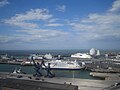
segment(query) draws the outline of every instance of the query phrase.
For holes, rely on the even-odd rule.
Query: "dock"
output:
[[[78,86],[70,84],[65,83],[61,83],[51,82],[52,80],[50,81],[46,80],[42,77],[43,78],[39,77],[34,77],[31,75],[20,74],[6,73],[1,73],[0,76],[0,90],[78,90]]]
[[[28,90],[104,90],[106,88],[110,87],[110,86],[115,84],[116,83],[120,81],[118,80],[91,80],[87,79],[71,78],[65,78],[61,77],[47,78],[43,77],[37,78],[34,77],[30,74],[21,74],[5,73],[0,73],[0,87],[4,88],[13,88],[11,87],[17,88],[14,90],[26,90],[30,89]],[[27,89],[22,89],[23,85],[24,87],[25,88],[29,88]],[[31,89],[31,84],[34,88]],[[17,84],[18,86],[14,86]],[[20,86],[22,86],[22,87],[17,87]],[[36,88],[38,89],[33,89]],[[3,88],[2,90],[4,90]],[[7,89],[9,90],[11,89]],[[116,88],[115,90],[117,90]],[[24,85],[27,85],[25,86]],[[54,88],[51,88],[52,87]]]
[[[120,82],[120,73],[107,73],[95,72],[90,72],[90,74],[91,76],[101,78],[107,80],[119,80]]]

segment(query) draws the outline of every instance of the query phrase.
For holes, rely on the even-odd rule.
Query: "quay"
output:
[[[120,80],[120,73],[106,73],[94,72],[90,72],[90,75],[94,77],[102,78],[106,80]]]
[[[21,74],[5,73],[0,73],[0,90],[78,90],[78,86],[70,84],[64,83],[58,83],[50,82],[53,80],[49,81],[43,79],[45,78],[34,77],[31,75]]]
[[[0,76],[0,86],[2,90],[5,90],[5,88],[9,88],[7,89],[10,90],[12,89],[8,89],[11,88],[15,88],[13,89],[12,90],[29,90],[27,89],[32,90],[112,90],[108,88],[112,86],[113,85],[114,87],[114,84],[119,82],[119,80],[92,80],[86,79],[70,78],[57,77],[51,78],[47,78],[43,77],[37,78],[34,77],[30,74],[20,74],[6,73],[2,73],[1,71]],[[117,89],[113,89],[115,90],[119,90],[119,88],[115,88]],[[109,89],[104,89],[107,88]],[[26,89],[23,89],[24,88]]]
[[[98,69],[91,69],[92,72],[96,72],[105,73],[120,73],[120,69],[118,68],[106,69],[100,68]]]
[[[78,87],[73,85],[67,84],[63,84],[53,83],[41,81],[34,81],[30,80],[20,79],[7,78],[5,79],[0,79],[0,90],[78,90]]]

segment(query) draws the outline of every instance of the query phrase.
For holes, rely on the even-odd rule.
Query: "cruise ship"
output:
[[[50,67],[51,69],[62,70],[80,70],[82,68],[75,59],[75,61],[71,61],[57,60],[53,60],[48,62],[47,63],[46,61],[45,66],[48,66],[48,63],[50,63]],[[43,68],[45,68],[44,65]]]
[[[70,56],[73,58],[78,58],[87,59],[91,59],[92,58],[91,55],[90,55],[86,53],[77,53]]]

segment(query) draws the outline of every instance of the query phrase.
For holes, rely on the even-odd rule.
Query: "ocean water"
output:
[[[89,53],[89,49],[71,49],[69,50],[66,49],[62,50],[0,50],[0,56],[2,54],[6,54],[6,53],[11,56],[29,56],[31,54],[44,54],[42,55],[50,53],[51,54],[54,56],[58,55],[65,56],[70,56],[72,54],[79,53],[77,52],[85,53]],[[110,52],[116,52],[116,53],[120,52],[120,50],[100,50],[100,53],[103,54]]]
[[[89,50],[0,50],[0,56],[2,54],[6,54],[6,53],[11,56],[29,56],[31,54],[44,54],[42,55],[50,53],[51,54],[54,56],[59,55],[66,56],[70,56],[72,54],[79,52],[89,52]]]
[[[89,79],[95,79],[93,80],[97,79],[101,79],[99,78],[94,78],[89,75],[90,71],[80,70],[54,70],[51,72],[55,73],[56,78],[57,77],[60,77],[73,78],[73,74],[74,74],[74,78]],[[0,64],[0,72],[13,72],[15,68],[19,69],[21,67],[23,72],[26,72],[28,74],[34,74],[35,73],[34,68],[34,66],[24,66],[16,65],[4,64]],[[45,70],[44,72],[44,76],[46,74]]]

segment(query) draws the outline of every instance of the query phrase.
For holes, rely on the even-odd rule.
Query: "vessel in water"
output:
[[[91,55],[90,55],[86,53],[77,53],[70,56],[73,58],[80,58],[87,59],[91,59],[92,58]]]
[[[48,62],[47,63],[46,61],[45,66],[49,66],[47,65],[50,64],[50,68],[52,69],[63,70],[79,70],[83,67],[81,66],[80,66],[78,62],[75,60],[76,61],[72,61],[58,60],[53,60]],[[45,68],[44,65],[43,68]]]

